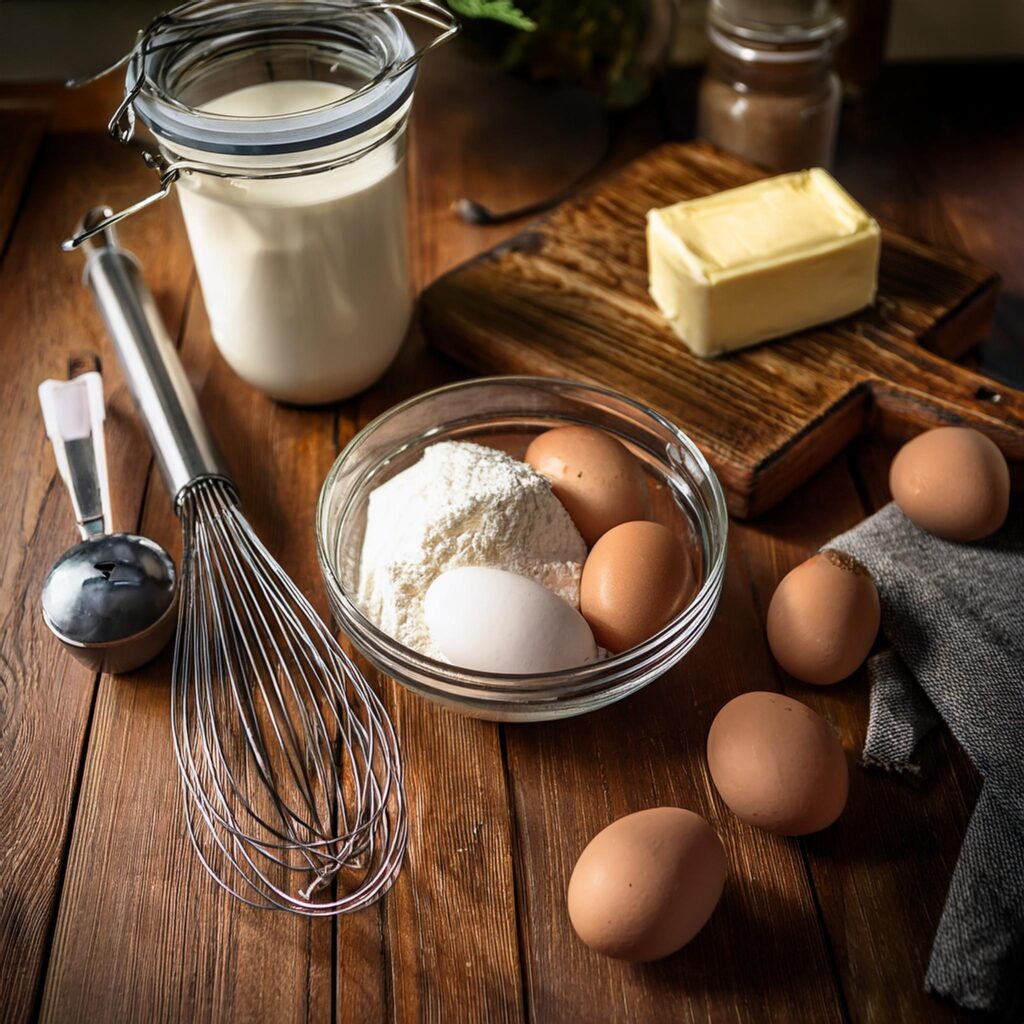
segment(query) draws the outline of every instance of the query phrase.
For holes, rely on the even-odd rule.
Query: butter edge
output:
[[[648,242],[648,259],[650,263],[650,252],[653,246],[652,235],[661,240],[684,265],[684,269],[696,280],[706,284],[710,282],[707,265],[666,223],[662,212],[679,204],[673,204],[669,207],[651,208],[646,215]]]
[[[869,236],[881,236],[880,226],[865,208],[850,195],[828,171],[819,166],[802,170],[783,173],[705,195],[681,200],[663,207],[649,209],[646,218],[649,232],[653,229],[682,259],[692,277],[709,285],[760,271],[769,266],[784,266],[814,256],[825,255],[857,243]],[[697,205],[720,205],[727,202],[726,197],[750,190],[764,189],[768,183],[778,184],[796,179],[807,180],[828,204],[837,210],[844,211],[859,223],[854,231],[786,254],[764,257],[729,268],[712,268],[689,247],[683,238],[668,226],[666,216],[670,210]]]

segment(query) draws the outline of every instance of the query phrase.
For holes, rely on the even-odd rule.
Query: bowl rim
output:
[[[373,647],[383,649],[421,675],[441,676],[439,694],[451,700],[447,687],[480,692],[471,695],[490,700],[543,696],[546,703],[553,698],[591,692],[596,682],[612,687],[623,681],[626,675],[660,652],[710,606],[714,609],[721,591],[728,548],[729,518],[723,489],[715,471],[694,441],[664,415],[621,392],[596,384],[568,378],[518,374],[473,377],[426,390],[391,406],[360,429],[339,452],[325,478],[316,501],[314,529],[317,555],[327,586],[348,620],[336,623],[360,649],[363,642],[352,635],[354,625],[373,640]],[[708,514],[722,526],[722,540],[709,566],[705,569],[703,582],[684,609],[654,635],[633,648],[598,661],[555,672],[520,674],[469,670],[426,656],[394,639],[366,617],[341,584],[327,551],[324,519],[331,490],[348,456],[373,432],[411,408],[437,396],[470,388],[503,384],[566,387],[586,391],[621,402],[668,431],[695,462],[710,486],[712,501]]]

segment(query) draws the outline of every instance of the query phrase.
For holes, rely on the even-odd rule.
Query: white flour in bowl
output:
[[[525,464],[496,449],[465,442],[441,442],[426,449],[421,460],[370,493],[360,567],[358,602],[365,615],[392,638],[422,653],[436,657],[423,614],[422,599],[433,580],[448,569],[464,566],[487,566],[501,568],[534,579],[577,607],[586,545],[546,478]]]

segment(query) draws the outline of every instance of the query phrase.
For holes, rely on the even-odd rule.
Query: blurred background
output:
[[[0,0],[0,80],[21,82],[50,80],[88,73],[113,61],[130,47],[136,30],[169,5],[166,0]],[[886,61],[969,60],[1024,57],[1024,3],[1019,0],[891,0],[848,0],[842,5],[857,45],[876,48]],[[700,65],[706,58],[708,44],[704,27],[706,3],[702,0],[636,2],[535,0],[518,5],[541,25],[552,20],[552,10],[563,23],[578,18],[581,40],[605,17],[622,37],[614,19],[631,6],[677,8],[669,61],[676,66]]]

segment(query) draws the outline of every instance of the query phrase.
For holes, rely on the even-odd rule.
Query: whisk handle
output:
[[[83,245],[87,260],[83,279],[92,291],[116,351],[132,395],[148,434],[176,510],[187,488],[198,480],[214,477],[229,479],[221,454],[202,417],[194,391],[134,255],[119,246],[113,228],[108,226]],[[110,214],[106,207],[92,209],[82,221],[85,228]]]

